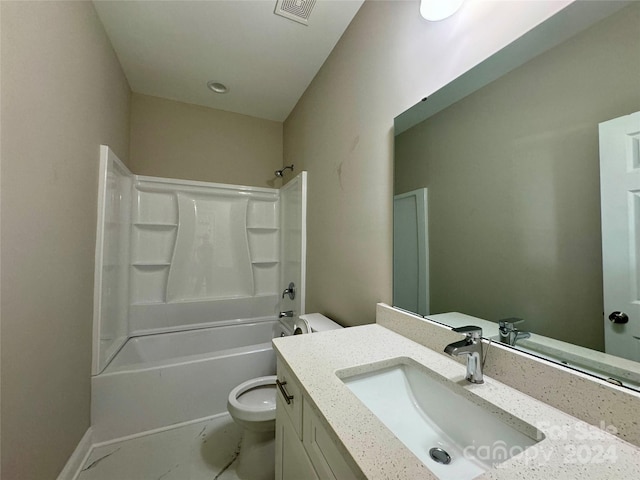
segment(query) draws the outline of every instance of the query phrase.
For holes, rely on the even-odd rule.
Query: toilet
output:
[[[233,389],[228,396],[227,409],[234,421],[243,428],[241,444],[236,466],[236,473],[240,479],[253,480],[273,480],[275,473],[275,426],[276,404],[276,375],[254,378],[242,383]],[[320,313],[300,315],[293,325],[280,322],[277,336],[287,336],[296,333],[306,333],[343,328]]]
[[[231,391],[228,398],[227,409],[232,418],[243,430],[239,453],[236,466],[236,473],[240,479],[254,480],[273,479],[275,450],[274,442],[276,397],[276,375],[255,378],[242,383]]]

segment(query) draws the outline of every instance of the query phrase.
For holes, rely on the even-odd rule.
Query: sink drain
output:
[[[430,456],[435,462],[446,465],[451,462],[451,458],[449,454],[443,449],[438,447],[433,447],[435,448],[431,448],[429,452]]]

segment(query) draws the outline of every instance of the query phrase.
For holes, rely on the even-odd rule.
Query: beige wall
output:
[[[424,97],[436,90],[570,2],[466,2],[461,11],[449,20],[441,22],[427,22],[419,16],[417,1],[366,1],[326,62],[284,124],[284,163],[295,162],[309,171],[307,311],[320,311],[347,325],[375,322],[375,303],[379,301],[391,302],[392,287],[392,204],[393,118]]]
[[[523,329],[597,349],[604,349],[602,321],[603,304],[599,177],[598,123],[640,110],[640,62],[640,3],[627,8],[427,120],[396,138],[395,194],[423,187],[429,188],[429,224],[431,313],[457,311],[491,320],[515,316],[526,319]]]
[[[274,176],[274,171],[282,166],[282,123],[134,93],[131,106],[131,129],[130,166],[135,174],[265,187],[280,187],[281,181]]]
[[[1,7],[1,207],[1,255],[2,451],[2,476],[7,479],[38,480],[55,478],[90,424],[90,384],[93,278],[99,143],[109,144],[120,157],[126,160],[128,153],[129,88],[114,53],[90,2],[2,2]]]

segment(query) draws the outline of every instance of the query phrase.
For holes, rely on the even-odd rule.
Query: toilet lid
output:
[[[275,408],[276,402],[276,396],[275,385],[270,384],[268,385],[263,385],[254,387],[246,391],[236,398],[240,404],[251,406],[254,409],[258,408],[271,409]]]

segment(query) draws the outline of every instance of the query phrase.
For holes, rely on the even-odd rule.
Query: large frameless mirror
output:
[[[640,2],[575,2],[494,56],[396,118],[394,190],[394,305],[453,326],[471,321],[481,322],[486,337],[636,389],[640,388],[640,292],[636,240],[640,227],[640,185],[631,184],[640,173],[640,97]]]

